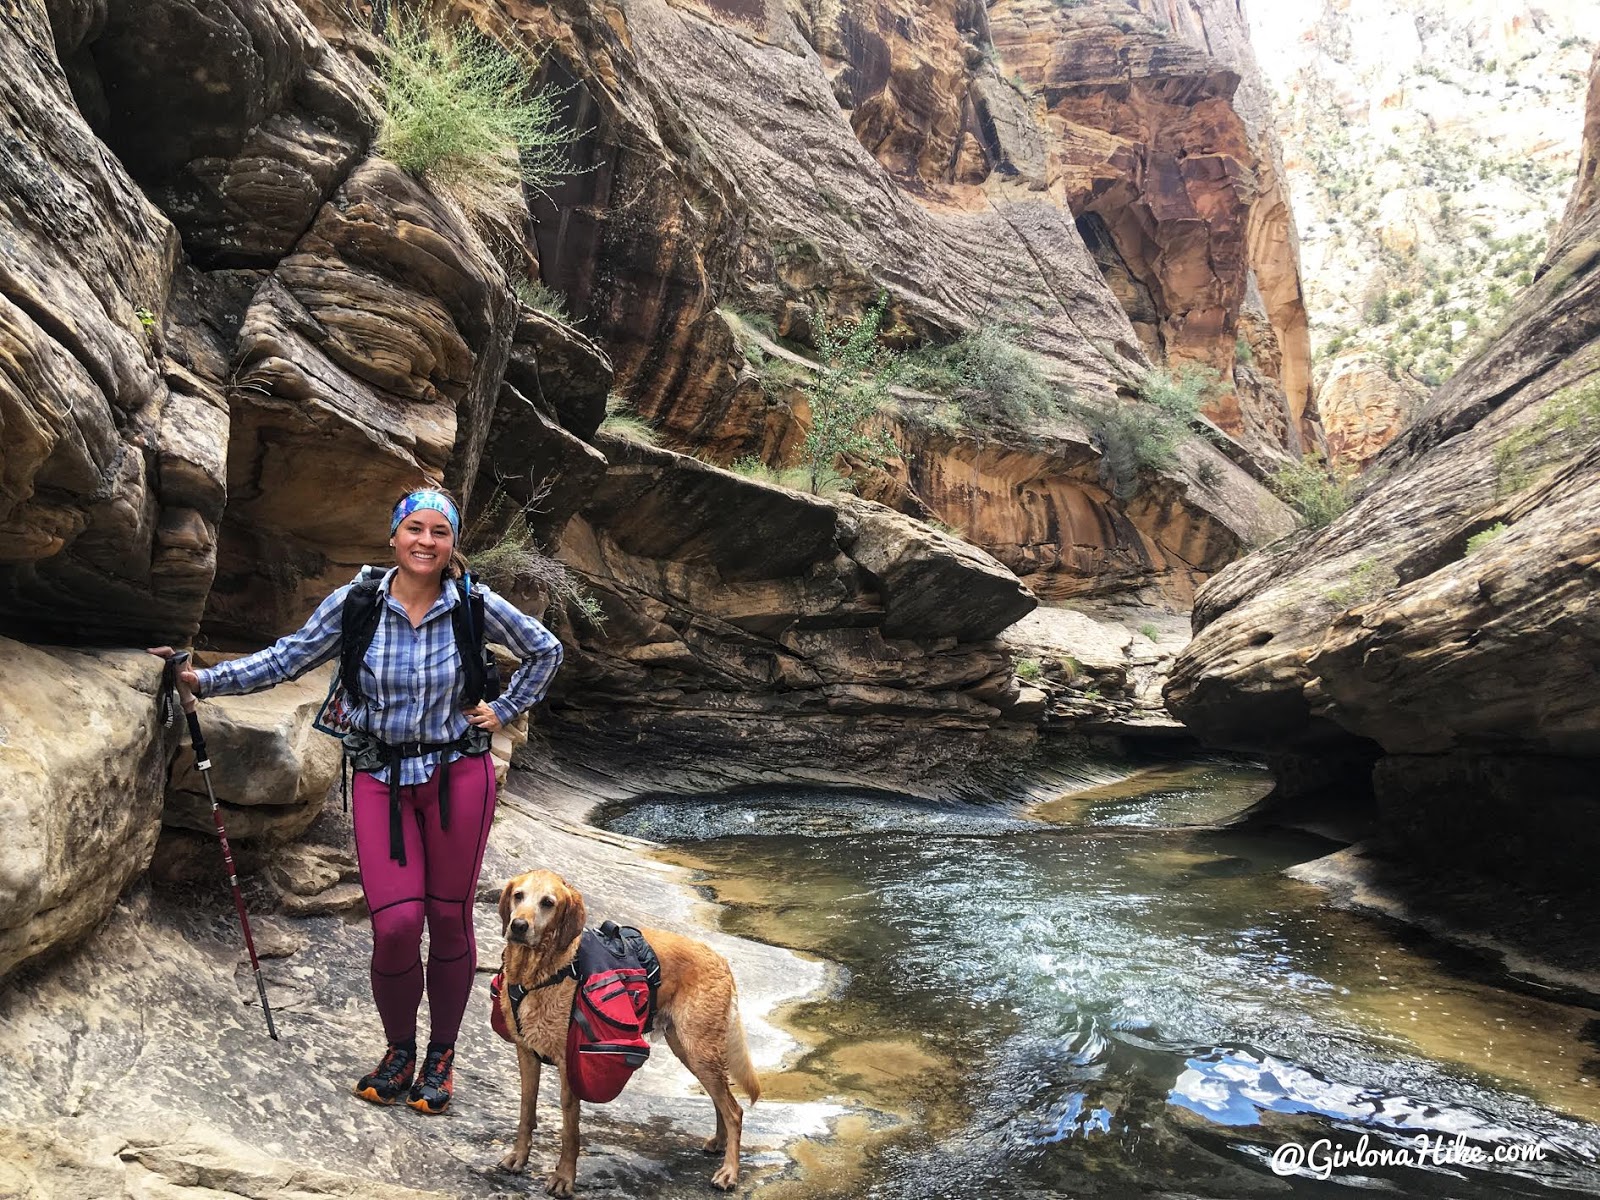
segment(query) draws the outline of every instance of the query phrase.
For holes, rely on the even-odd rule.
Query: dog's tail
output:
[[[747,1095],[752,1106],[759,1100],[761,1093],[760,1082],[751,1063],[746,1037],[735,996],[730,1001],[730,1009],[725,1048],[727,1068],[731,1081]]]

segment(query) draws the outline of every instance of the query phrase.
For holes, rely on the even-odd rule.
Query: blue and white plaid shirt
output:
[[[450,612],[460,601],[457,587],[448,582],[417,628],[388,590],[397,568],[391,568],[380,583],[380,621],[363,663],[361,689],[370,701],[355,713],[355,724],[386,743],[451,741],[463,735],[470,725],[458,707],[463,675]],[[298,677],[337,656],[340,647],[344,598],[352,585],[342,586],[324,600],[300,630],[253,654],[198,672],[201,696],[250,694]],[[522,662],[499,698],[488,705],[505,724],[544,697],[563,658],[560,641],[539,622],[484,587],[485,639],[506,645]],[[401,785],[426,783],[440,760],[439,751],[402,762]],[[387,784],[388,769],[373,774]],[[462,755],[450,752],[449,762]]]

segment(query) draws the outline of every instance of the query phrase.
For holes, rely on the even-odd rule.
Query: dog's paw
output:
[[[575,1173],[566,1173],[559,1168],[549,1173],[545,1189],[546,1193],[554,1197],[569,1198],[574,1195]]]
[[[725,1165],[714,1174],[711,1181],[713,1186],[719,1190],[728,1191],[732,1190],[738,1185],[739,1171],[736,1166],[732,1167]]]
[[[525,1167],[528,1157],[528,1151],[520,1152],[513,1150],[502,1158],[498,1164],[500,1169],[510,1172],[521,1172]]]

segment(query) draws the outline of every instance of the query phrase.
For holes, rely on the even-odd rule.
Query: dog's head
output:
[[[565,947],[581,934],[587,919],[583,896],[560,876],[548,870],[535,870],[512,878],[504,886],[498,903],[503,934],[509,942],[530,946],[545,946],[551,949]]]

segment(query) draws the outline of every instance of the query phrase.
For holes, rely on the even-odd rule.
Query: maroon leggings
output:
[[[434,772],[426,783],[400,788],[405,867],[390,857],[389,787],[367,772],[356,772],[353,787],[353,821],[360,873],[373,927],[372,990],[388,1041],[401,1042],[415,1038],[417,1013],[424,987],[421,938],[425,919],[430,939],[426,976],[433,1042],[454,1042],[470,995],[476,964],[472,908],[496,801],[492,755],[465,756]],[[450,828],[440,829],[437,785],[442,768],[450,771]]]

